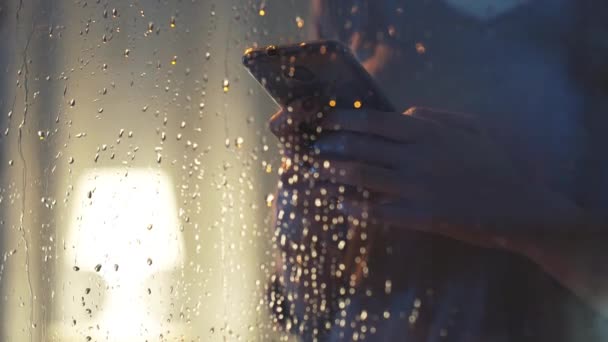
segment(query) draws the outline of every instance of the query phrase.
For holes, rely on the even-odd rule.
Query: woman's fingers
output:
[[[385,112],[368,109],[338,110],[328,113],[319,121],[319,125],[323,130],[336,131],[342,130],[378,136],[401,143],[411,143],[426,138],[431,138],[436,132],[437,125],[432,121],[421,118],[406,115],[394,112]]]
[[[307,124],[313,132],[318,127],[325,131],[349,131],[383,137],[390,140],[403,143],[411,143],[423,139],[432,139],[438,132],[438,128],[443,126],[453,128],[470,133],[480,133],[481,129],[472,116],[464,114],[440,111],[418,107],[412,107],[404,113],[378,111],[371,109],[349,109],[345,110],[339,109],[328,112],[321,118],[317,118],[318,106],[304,106],[301,101],[295,101],[288,108],[277,113],[270,120],[271,131],[278,136],[283,136],[300,131],[303,123]]]
[[[394,197],[409,198],[421,198],[426,195],[422,182],[418,179],[415,180],[411,177],[407,176],[404,172],[358,162],[333,160],[326,160],[326,163],[318,171],[320,179],[334,183],[347,185],[367,190],[373,193],[377,193]]]
[[[351,160],[358,161],[389,168],[394,168],[405,163],[408,164],[414,163],[416,149],[412,146],[411,148],[399,143],[393,141],[367,135],[343,131],[345,132],[332,132],[322,134],[314,143],[315,152],[321,156],[332,156],[336,159]],[[409,153],[404,153],[404,147],[406,150]]]
[[[504,236],[493,231],[488,231],[475,226],[472,222],[455,223],[451,221],[442,221],[443,214],[440,208],[432,206],[430,202],[417,200],[397,199],[398,200],[381,202],[375,201],[357,202],[353,201],[343,202],[342,209],[345,214],[357,218],[363,217],[373,224],[389,225],[397,229],[412,230],[439,235],[485,248],[504,248],[509,245],[523,245],[522,237],[512,236]]]
[[[344,203],[343,210],[349,215],[355,217],[359,217],[363,216],[373,223],[385,224],[406,229],[423,230],[427,231],[427,226],[432,220],[432,215],[426,201],[420,200],[399,199],[394,201],[384,202],[369,201],[360,203],[352,202]]]
[[[317,118],[317,114],[321,106],[315,98],[306,98],[304,99],[292,101],[286,108],[279,111],[272,116],[269,122],[270,129],[277,137],[284,137],[289,135],[305,133],[308,131],[313,132],[316,128],[313,122],[315,122]]]
[[[481,127],[475,120],[474,116],[469,114],[454,112],[450,112],[433,109],[422,107],[412,107],[404,113],[407,116],[427,120],[434,122],[438,125],[445,126],[465,131],[469,133],[478,134],[481,132]]]

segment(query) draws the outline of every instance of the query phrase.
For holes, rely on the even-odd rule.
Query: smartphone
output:
[[[359,62],[349,48],[336,41],[315,41],[291,45],[276,46],[272,45],[264,48],[252,49],[247,49],[243,57],[243,63],[252,75],[267,91],[280,106],[286,109],[293,100],[301,100],[304,106],[308,103],[322,104],[326,106],[344,109],[352,108],[357,109],[366,107],[383,111],[395,111],[394,107],[384,95],[379,87]]]

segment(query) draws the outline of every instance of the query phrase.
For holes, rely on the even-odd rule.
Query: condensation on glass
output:
[[[268,5],[261,1],[115,1],[111,0],[41,1],[8,0],[0,4],[1,71],[0,82],[0,252],[1,322],[0,341],[174,341],[267,340],[281,337],[270,317],[266,297],[270,272],[272,227],[266,197],[276,189],[276,173],[280,161],[274,140],[266,129],[266,121],[277,108],[239,64],[244,48],[272,42],[301,40],[308,10],[291,2]],[[277,13],[290,13],[287,23]]]

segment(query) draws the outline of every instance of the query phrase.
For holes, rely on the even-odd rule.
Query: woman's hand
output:
[[[401,227],[438,233],[488,246],[502,245],[507,234],[522,235],[534,230],[553,229],[547,222],[555,220],[556,210],[573,210],[568,201],[547,190],[544,185],[533,182],[526,175],[473,119],[465,115],[414,108],[404,114],[366,110],[339,110],[329,113],[319,124],[323,130],[314,145],[318,160],[327,161],[330,167],[320,169],[320,178],[367,189],[372,195],[365,205],[371,219]],[[362,208],[346,208],[356,213]]]
[[[362,110],[332,111],[320,123],[322,131],[314,145],[317,158],[328,162],[330,167],[319,169],[320,179],[364,188],[371,192],[369,199],[360,205],[350,206],[352,202],[344,202],[345,210],[353,216],[360,216],[363,210],[372,221],[389,224],[398,229],[412,229],[438,234],[483,247],[504,249],[528,257],[565,286],[575,292],[608,317],[608,274],[604,271],[598,272],[598,260],[605,260],[603,250],[589,247],[605,243],[608,224],[600,218],[592,218],[566,197],[549,189],[539,178],[527,176],[535,172],[513,162],[508,154],[472,118],[465,115],[414,108],[403,114]]]
[[[565,196],[551,190],[537,177],[529,176],[532,172],[524,166],[513,161],[510,156],[471,116],[419,108],[413,108],[404,114],[374,111],[368,109],[331,111],[322,117],[313,136],[304,136],[298,129],[300,122],[311,114],[298,111],[277,113],[271,122],[271,128],[284,141],[287,154],[311,154],[316,162],[316,179],[325,183],[368,191],[369,195],[363,200],[343,200],[341,209],[356,218],[364,216],[375,226],[387,224],[393,227],[396,234],[415,230],[437,234],[484,247],[505,249],[528,257],[563,284],[592,303],[608,289],[597,289],[597,284],[607,283],[606,276],[586,268],[589,263],[577,261],[593,259],[586,246],[595,239],[604,240],[605,222],[593,220]],[[313,139],[312,147],[303,147],[302,140]],[[575,260],[577,266],[568,268]]]

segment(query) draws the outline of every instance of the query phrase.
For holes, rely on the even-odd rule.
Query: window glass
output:
[[[0,341],[335,341],[339,340],[474,341],[605,341],[608,337],[604,260],[608,205],[608,160],[605,156],[608,96],[608,6],[588,0],[478,0],[236,0],[120,1],[116,0],[8,1],[0,3],[0,224]],[[259,75],[242,55],[251,47],[270,57],[286,45],[307,53],[280,60],[280,74]]]

